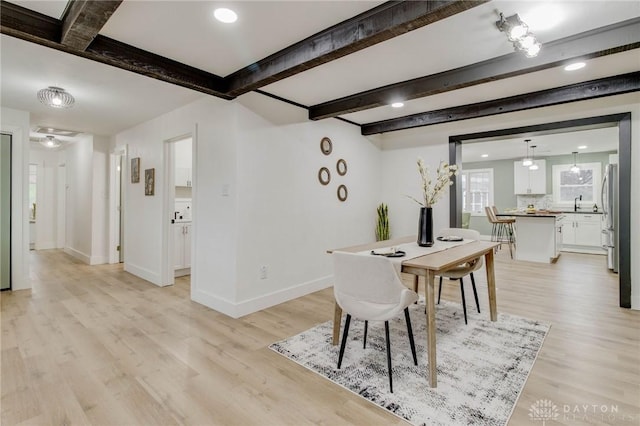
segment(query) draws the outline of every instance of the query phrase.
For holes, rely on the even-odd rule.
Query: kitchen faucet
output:
[[[582,194],[578,196],[580,197],[575,197],[574,200],[574,212],[577,212],[579,207],[578,208],[577,202],[578,200],[582,201]]]

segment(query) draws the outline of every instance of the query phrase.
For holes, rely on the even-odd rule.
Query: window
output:
[[[573,206],[574,200],[582,195],[582,203],[588,206],[599,203],[599,194],[601,179],[601,163],[587,163],[583,164],[579,164],[580,169],[580,173],[575,173],[570,170],[573,164],[553,165],[553,195],[554,203],[558,205],[569,205]]]
[[[473,170],[463,170],[461,173],[463,208],[463,212],[468,212],[475,216],[485,216],[484,208],[493,205],[494,194],[493,175],[493,169],[475,169]]]

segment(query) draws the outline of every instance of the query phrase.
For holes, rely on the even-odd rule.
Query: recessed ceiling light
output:
[[[587,65],[583,62],[575,62],[565,66],[564,70],[569,71],[574,71],[585,67]]]
[[[578,146],[578,149],[586,149],[589,147],[585,145],[580,145],[582,146]]]
[[[481,156],[482,158],[486,158],[489,157],[489,154],[482,154]]]
[[[404,103],[402,102],[395,102],[390,105],[394,108],[400,108],[404,106]]]
[[[214,11],[214,17],[219,21],[225,23],[232,23],[236,21],[237,19],[237,15],[233,10],[226,8],[219,8]]]

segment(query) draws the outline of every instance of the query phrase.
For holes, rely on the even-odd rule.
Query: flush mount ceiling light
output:
[[[570,168],[571,172],[576,173],[580,173],[580,169],[578,165],[577,167],[577,156],[578,152],[573,152],[574,160],[574,165]]]
[[[404,103],[402,102],[395,102],[390,105],[394,108],[400,108],[404,106]]]
[[[536,145],[532,145],[531,147],[532,151],[532,157],[531,162],[533,163],[529,166],[529,170],[538,170],[539,168],[538,164],[536,163],[535,162],[535,148],[537,147]]]
[[[564,67],[564,70],[567,71],[573,71],[581,69],[585,67],[586,66],[585,62],[574,62],[576,63],[572,63]]]
[[[522,161],[522,166],[527,167],[532,165],[533,163],[532,159],[530,158],[529,157],[529,142],[532,140],[528,139],[525,139],[525,143],[527,144],[526,153],[526,154]]]
[[[581,145],[577,147],[578,149],[583,150],[588,148],[589,147],[585,145]]]
[[[50,86],[46,88],[39,90],[37,94],[39,101],[48,106],[56,108],[69,108],[74,105],[75,101],[74,97],[62,88],[53,86]]]
[[[489,157],[489,154],[482,154],[481,156],[482,158],[486,158]]]
[[[51,135],[47,135],[44,139],[40,140],[40,143],[44,146],[51,149],[57,148],[61,146],[61,141],[57,139],[53,136]]]
[[[225,23],[231,23],[236,22],[237,18],[237,14],[232,10],[227,8],[219,8],[214,11],[214,17],[219,21]]]
[[[527,57],[533,57],[537,56],[541,48],[541,44],[537,40],[535,36],[529,31],[529,27],[523,22],[517,14],[505,18],[501,12],[500,14],[500,18],[496,23],[497,28],[502,32],[504,32],[509,40],[513,45],[516,50],[523,51]]]

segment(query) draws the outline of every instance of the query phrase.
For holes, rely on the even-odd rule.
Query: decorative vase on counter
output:
[[[421,207],[420,210],[419,223],[418,234],[418,238],[417,242],[419,246],[425,247],[429,247],[433,246],[434,242],[433,233],[433,216],[431,207]]]

